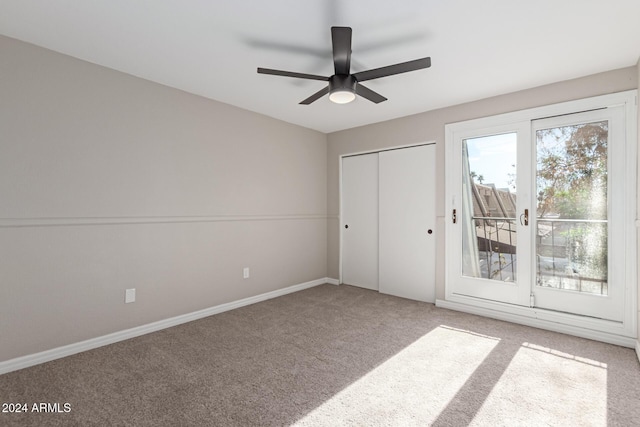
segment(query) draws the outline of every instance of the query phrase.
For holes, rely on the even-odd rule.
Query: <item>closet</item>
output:
[[[377,290],[382,293],[423,301],[435,302],[435,143],[417,146],[342,157],[341,196],[341,283]]]

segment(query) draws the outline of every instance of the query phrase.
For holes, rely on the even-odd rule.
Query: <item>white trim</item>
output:
[[[61,358],[100,347],[161,330],[238,308],[278,297],[327,283],[335,284],[336,280],[327,277],[295,285],[247,298],[162,320],[83,341],[45,351],[0,362],[0,374],[3,374]]]
[[[621,335],[611,332],[604,332],[600,330],[590,329],[582,325],[576,326],[565,323],[560,319],[564,314],[549,312],[544,310],[534,309],[526,307],[518,307],[516,310],[511,307],[506,307],[501,310],[496,307],[488,307],[491,303],[487,302],[486,307],[442,300],[436,300],[436,306],[442,308],[468,313],[533,327],[613,344],[632,348],[636,345],[636,351],[638,351],[638,344],[635,338]],[[592,321],[597,324],[597,318]],[[503,304],[505,306],[509,304]]]
[[[635,347],[635,351],[639,361],[640,363],[640,341],[636,341]]]
[[[339,284],[340,286],[340,281],[338,279],[330,278],[326,278],[326,283],[338,286]]]
[[[437,141],[433,140],[434,141],[429,141],[425,142],[408,144],[388,147],[355,152],[338,155],[341,163],[343,157],[348,157],[362,155],[378,153],[386,151],[401,149],[427,145],[435,145]]]
[[[185,223],[208,222],[249,221],[305,220],[325,220],[331,217],[325,214],[290,214],[288,215],[222,215],[200,216],[142,216],[120,217],[64,217],[42,218],[0,218],[0,228],[31,227],[70,226],[91,225],[147,224],[164,223]]]

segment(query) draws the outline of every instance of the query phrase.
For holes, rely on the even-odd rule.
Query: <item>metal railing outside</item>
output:
[[[504,281],[515,281],[517,276],[516,233],[516,218],[504,217],[474,217],[471,218],[475,224],[479,255],[479,261],[484,261],[486,268],[482,268],[482,276],[485,278]]]
[[[602,270],[600,275],[585,273],[584,266],[579,265],[571,258],[569,246],[572,232],[585,229],[585,225],[592,227],[606,227],[601,231],[606,235],[607,220],[558,219],[536,218],[536,263],[537,285],[594,294],[608,295],[608,284],[605,261],[595,268]],[[515,281],[517,274],[517,247],[516,217],[491,217],[473,216],[472,220],[475,226],[478,249],[478,260],[481,266],[481,277],[501,281]]]
[[[603,220],[544,218],[537,218],[536,259],[537,285],[542,286],[593,294],[608,295],[608,287],[606,255],[601,256],[603,260],[596,260],[591,270],[599,270],[600,274],[588,273],[589,269],[577,262],[569,255],[571,245],[577,242],[571,242],[571,235],[583,233],[589,227],[599,232],[606,236],[607,220]],[[604,243],[604,255],[606,252],[606,237]],[[597,227],[603,227],[598,231]],[[545,228],[547,233],[542,232]]]

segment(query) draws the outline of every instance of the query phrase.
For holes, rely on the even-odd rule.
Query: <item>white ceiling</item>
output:
[[[640,0],[627,0],[289,0],[0,0],[0,33],[117,70],[323,132],[335,131],[609,70],[635,65],[640,55]],[[432,68],[366,82],[368,87],[390,99],[377,105],[361,98],[348,105],[332,104],[326,96],[306,107],[297,103],[323,87],[324,82],[256,74],[257,66],[329,76],[333,74],[330,26],[349,26],[353,28],[352,73],[428,56],[432,59]]]

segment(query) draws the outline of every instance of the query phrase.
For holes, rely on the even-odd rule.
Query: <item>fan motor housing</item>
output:
[[[355,93],[356,89],[357,81],[353,75],[337,74],[329,77],[329,88],[331,93],[338,91],[346,91],[350,92]]]

